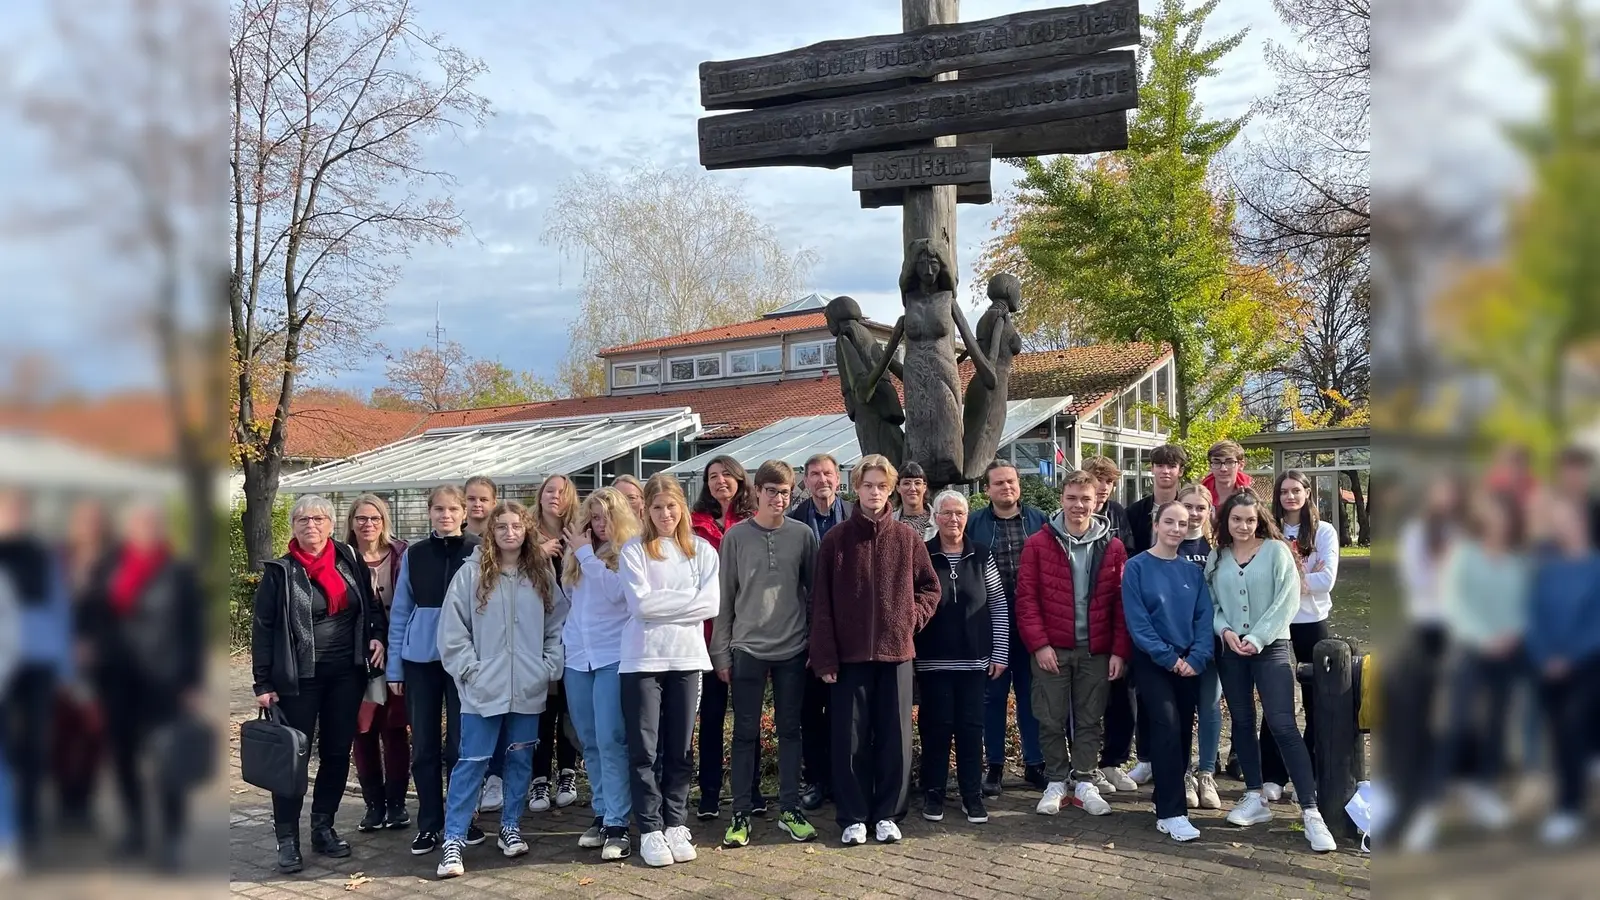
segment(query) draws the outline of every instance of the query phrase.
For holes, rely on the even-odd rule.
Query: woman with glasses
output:
[[[411,825],[405,801],[410,775],[410,743],[404,699],[390,696],[379,702],[363,700],[354,747],[354,763],[367,812],[357,827],[363,833],[384,829],[399,830]],[[371,572],[376,600],[387,614],[393,603],[394,589],[408,543],[393,537],[388,503],[374,494],[359,495],[347,515],[347,540]]]

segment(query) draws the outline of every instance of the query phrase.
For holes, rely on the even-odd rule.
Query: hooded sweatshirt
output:
[[[1063,512],[1058,511],[1049,521],[1047,526],[1068,555],[1073,576],[1073,591],[1075,640],[1078,646],[1087,646],[1089,639],[1089,600],[1096,574],[1091,568],[1096,543],[1111,534],[1111,523],[1107,517],[1099,514],[1092,515],[1087,529],[1083,535],[1075,537],[1068,532]]]
[[[561,634],[569,603],[551,574],[553,596],[547,613],[546,599],[525,575],[501,573],[481,610],[477,594],[481,578],[478,555],[487,549],[481,547],[455,572],[440,612],[437,629],[439,660],[458,686],[462,713],[487,717],[511,714],[535,715],[545,712],[550,683],[560,678],[564,664]]]

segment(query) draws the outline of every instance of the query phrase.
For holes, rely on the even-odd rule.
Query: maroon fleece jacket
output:
[[[817,676],[836,675],[842,663],[881,662],[904,662],[915,658],[913,636],[932,620],[940,599],[940,582],[920,534],[900,521],[872,519],[858,508],[852,517],[831,529],[821,542],[813,590],[809,652],[811,668]]]

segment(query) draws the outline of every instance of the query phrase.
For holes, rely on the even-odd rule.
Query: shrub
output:
[[[229,647],[234,650],[241,650],[248,646],[254,594],[261,578],[260,572],[249,570],[242,527],[243,504],[242,500],[230,510],[228,523],[229,553],[229,606],[228,613]],[[272,526],[274,547],[286,546],[290,535],[289,514],[292,504],[290,498],[280,495],[274,504]]]

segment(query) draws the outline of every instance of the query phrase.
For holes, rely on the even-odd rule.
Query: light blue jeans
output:
[[[1198,761],[1196,773],[1215,773],[1219,754],[1222,720],[1220,708],[1221,688],[1216,659],[1212,661],[1199,675],[1199,695],[1197,709],[1198,722],[1197,743]]]
[[[504,750],[504,804],[501,811],[501,827],[518,828],[530,785],[533,751],[538,741],[540,715],[511,713],[498,716],[481,716],[463,711],[460,716],[460,756],[451,773],[446,804],[444,840],[464,840],[478,808],[480,792],[491,758],[496,755],[497,746]]]
[[[4,759],[4,753],[0,751],[0,852],[17,849],[18,835],[17,813],[10,766]]]
[[[608,827],[627,827],[631,819],[632,809],[628,748],[621,704],[619,664],[614,664],[590,671],[581,671],[567,667],[564,679],[568,710],[581,744],[584,763],[592,795],[592,807]]]

